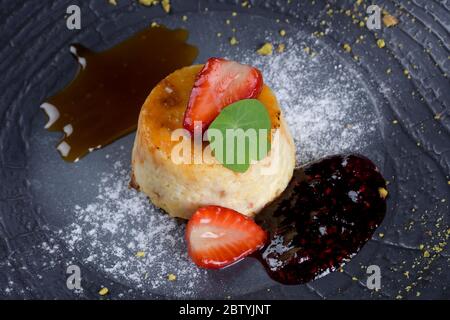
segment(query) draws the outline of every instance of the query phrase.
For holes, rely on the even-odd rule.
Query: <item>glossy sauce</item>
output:
[[[286,284],[298,284],[305,283],[337,269],[350,259],[372,236],[376,228],[381,224],[386,212],[386,182],[374,164],[367,158],[357,155],[342,155],[329,157],[296,170],[289,186],[279,199],[265,209],[257,216],[256,221],[269,232],[269,242],[264,249],[257,254],[257,258],[262,262],[268,273],[274,280]]]
[[[135,129],[141,107],[151,90],[164,78],[169,74],[178,69],[192,64],[198,54],[197,48],[186,43],[188,32],[182,29],[170,30],[164,27],[154,27],[145,29],[127,40],[104,52],[96,53],[80,45],[71,45],[71,51],[80,64],[80,69],[76,78],[64,89],[41,106],[47,114],[49,118],[46,128],[51,131],[60,131],[64,133],[64,137],[57,147],[63,158],[68,161],[76,161],[88,153],[110,143]]]

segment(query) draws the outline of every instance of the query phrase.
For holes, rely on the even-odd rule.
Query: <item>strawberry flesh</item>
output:
[[[217,206],[206,206],[197,210],[189,221],[186,230],[186,237],[188,245],[188,251],[191,258],[199,267],[213,269],[217,269],[225,267],[238,261],[264,246],[267,238],[266,232],[251,219],[231,209]]]
[[[183,126],[193,134],[196,126],[203,131],[211,124],[221,111],[225,107],[240,100],[257,98],[261,92],[263,87],[263,78],[261,72],[256,68],[220,58],[210,58],[198,74],[192,90],[186,111],[184,115]],[[196,125],[196,122],[202,122]]]

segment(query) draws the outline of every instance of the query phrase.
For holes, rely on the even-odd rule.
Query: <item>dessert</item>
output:
[[[342,155],[330,157],[295,170],[295,150],[293,141],[275,97],[269,88],[264,85],[261,72],[253,67],[222,59],[212,58],[204,65],[187,67],[170,74],[154,88],[141,110],[133,152],[131,185],[147,194],[155,205],[163,209],[173,216],[189,219],[185,233],[189,255],[195,264],[202,268],[217,269],[229,266],[251,254],[258,258],[273,279],[285,284],[298,284],[308,282],[340,267],[360,250],[383,220],[386,209],[386,182],[375,165],[368,159],[358,155]],[[272,133],[262,141],[270,146],[269,151],[242,168],[227,165],[217,154],[223,149],[216,149],[210,136],[211,130],[233,128],[250,127],[253,120],[260,124],[259,128],[277,129],[279,134]],[[194,143],[194,152],[189,148],[187,159],[195,159],[195,144],[203,151],[213,148],[214,152],[201,152],[204,162],[175,162],[172,154],[178,141],[173,139],[173,132],[184,128],[189,142]],[[269,174],[262,173],[267,167],[272,167]]]
[[[230,208],[248,216],[254,216],[265,206],[281,194],[290,181],[295,165],[295,146],[275,96],[268,86],[262,84],[261,73],[253,68],[221,59],[211,58],[205,66],[199,65],[183,68],[169,75],[154,88],[144,103],[139,117],[138,128],[132,154],[132,173],[131,186],[147,194],[153,203],[173,216],[188,219],[198,208],[208,205],[215,205]],[[223,166],[208,150],[208,143],[203,142],[201,146],[203,158],[202,163],[174,163],[171,153],[180,142],[173,140],[172,134],[175,130],[185,128],[190,132],[195,131],[194,120],[200,119],[203,123],[198,129],[202,132],[226,105],[246,98],[257,98],[265,107],[270,118],[272,129],[278,129],[278,139],[272,139],[271,151],[265,158],[251,165],[245,173],[235,172]],[[271,174],[261,174],[270,168]],[[209,99],[211,104],[204,103]]]

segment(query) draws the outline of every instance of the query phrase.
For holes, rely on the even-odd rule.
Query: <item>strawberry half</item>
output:
[[[188,246],[188,252],[192,259],[199,267],[215,269],[222,268],[236,262],[264,246],[267,238],[266,232],[251,219],[231,209],[217,206],[206,206],[197,210],[187,224],[186,235]]]
[[[196,121],[201,121],[200,129],[203,131],[211,124],[221,111],[225,107],[240,100],[257,98],[261,92],[263,87],[263,78],[261,72],[256,68],[220,58],[210,58],[199,73],[193,87],[184,117],[183,126],[193,134]]]

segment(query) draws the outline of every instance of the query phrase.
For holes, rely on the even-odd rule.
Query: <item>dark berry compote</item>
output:
[[[271,277],[275,280],[285,284],[298,284],[305,283],[337,269],[357,253],[370,238],[385,216],[386,208],[386,182],[376,166],[368,159],[358,155],[349,154],[328,157],[317,162],[311,163],[295,171],[292,181],[281,197],[261,212],[255,220],[269,232],[269,242],[259,253],[259,257]]]

